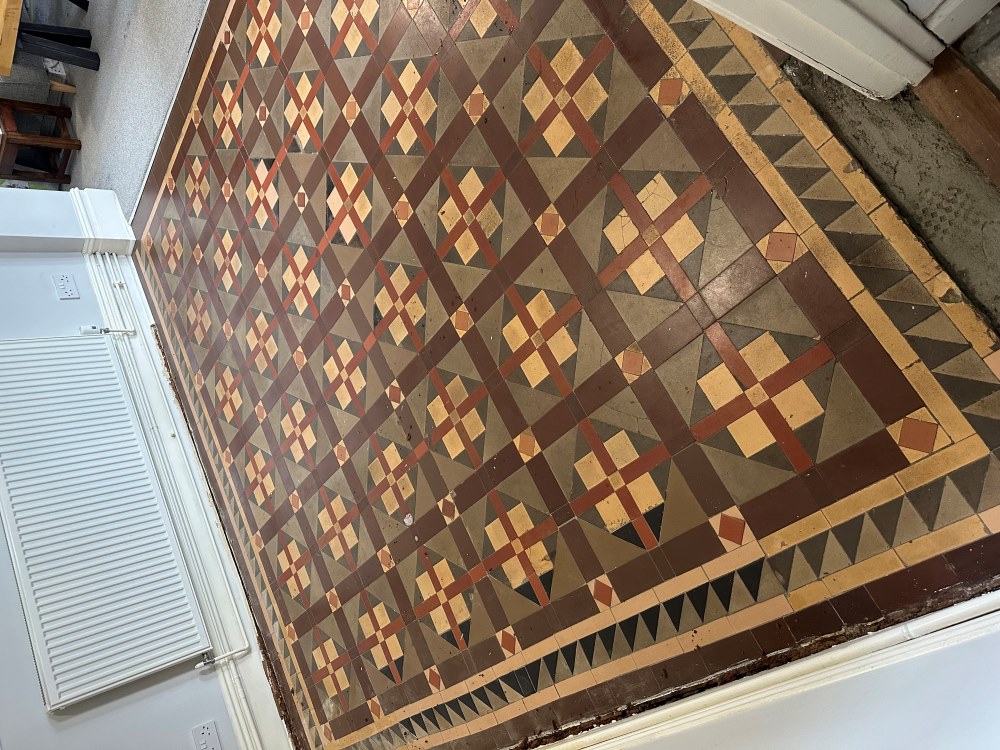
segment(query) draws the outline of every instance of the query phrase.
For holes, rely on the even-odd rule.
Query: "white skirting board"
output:
[[[944,46],[900,5],[882,0],[868,3],[863,0],[700,0],[701,5],[734,21],[760,37],[870,97],[889,98],[923,79],[931,71],[931,62]],[[877,7],[878,13],[871,13],[871,6]],[[866,13],[859,6],[869,6]]]
[[[923,20],[927,28],[945,43],[952,44],[992,9],[997,4],[997,0],[942,0],[938,6]]]

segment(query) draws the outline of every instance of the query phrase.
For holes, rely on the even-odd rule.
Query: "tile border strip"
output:
[[[945,302],[943,298],[949,290],[960,291],[922,242],[875,186],[871,180],[791,82],[780,71],[761,42],[748,31],[713,12],[713,16],[751,66],[760,73],[762,80],[846,190],[850,193],[876,226],[979,355],[984,358],[1000,347],[1000,340],[964,294],[958,302]],[[749,164],[766,158],[739,123],[733,118],[734,125],[742,129],[742,137],[732,143]],[[805,212],[804,208],[791,191],[775,190],[765,183],[765,187],[779,206],[790,213]],[[826,267],[840,265],[821,255],[820,262]],[[834,267],[827,267],[828,271],[835,280]],[[628,0],[634,6],[638,4],[637,0]],[[849,165],[856,167],[847,171]],[[711,86],[706,77],[705,84]]]
[[[539,696],[566,698],[594,686],[600,681],[624,677],[637,670],[656,664],[668,664],[674,657],[691,653],[733,637],[738,638],[755,628],[790,617],[843,596],[857,596],[867,584],[906,575],[909,570],[937,556],[944,556],[957,549],[980,542],[990,533],[986,523],[976,514],[923,536],[907,544],[923,547],[904,563],[893,548],[787,593],[779,595],[703,624],[598,667],[554,684],[486,715],[456,727],[424,735],[406,747],[434,747],[480,728],[503,722],[506,715],[533,710],[550,701]],[[548,652],[571,647],[609,627],[622,624],[652,607],[680,598],[725,575],[710,580],[703,569],[698,568],[628,600],[573,627],[571,639],[561,632],[503,661],[504,671],[495,667],[383,717],[370,726],[338,739],[348,744],[357,742],[446,703],[471,697],[471,693],[487,683],[504,678],[545,657]],[[769,558],[748,555],[740,548],[728,554],[733,568],[758,563],[769,564]],[[893,612],[881,613],[891,625]],[[847,628],[857,624],[841,618]],[[1000,575],[999,560],[992,575]],[[758,551],[753,543],[749,552]]]

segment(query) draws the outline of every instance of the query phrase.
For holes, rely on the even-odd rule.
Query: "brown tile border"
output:
[[[586,688],[598,709],[621,705],[608,693],[604,702],[595,700],[591,686],[594,680],[629,680],[638,668],[640,681],[644,679],[643,664],[654,662],[658,671],[674,674],[673,660],[693,649],[705,659],[705,649],[711,646],[717,655],[737,648],[748,628],[787,631],[792,634],[794,643],[782,645],[781,650],[798,649],[786,661],[811,653],[812,640],[829,636],[828,646],[857,636],[856,626],[877,620],[872,627],[878,629],[913,616],[909,608],[919,603],[918,592],[929,593],[948,587],[957,592],[960,585],[979,590],[992,588],[992,580],[1000,574],[1000,556],[975,576],[960,579],[943,560],[961,556],[963,548],[978,549],[980,544],[1000,551],[1000,538],[983,536],[985,529],[975,516],[921,538],[934,553],[914,561],[905,569],[893,550],[847,568],[824,579],[816,582],[823,592],[822,602],[805,601],[796,607],[795,596],[801,589],[790,594],[791,610],[783,595],[707,624],[633,654],[634,665],[618,661],[557,684],[553,689],[564,698]],[[571,628],[573,637],[579,638],[614,623],[622,623],[646,607],[660,604],[706,580],[704,570],[695,569],[617,606]],[[374,726],[383,730],[391,727],[402,718],[458,696],[477,685],[523,667],[557,645],[565,645],[564,634],[559,634],[498,664],[475,680],[452,686],[442,693],[403,707],[396,715],[386,717]],[[433,735],[432,746],[446,742],[468,730],[489,724],[490,719],[517,713],[514,707],[523,704],[524,711],[546,702],[536,693],[506,707],[496,716],[488,715],[456,728]],[[721,570],[731,570],[760,553],[758,546],[727,553],[733,563]],[[858,613],[851,617],[837,616],[838,609],[829,605],[833,600],[846,602],[846,611]],[[927,612],[958,600],[945,596],[940,602],[927,603]],[[367,729],[344,739],[357,741],[371,732]],[[872,617],[873,608],[858,603],[877,602],[878,616]],[[412,747],[428,747],[424,737]],[[765,655],[771,657],[766,642],[760,644]],[[695,692],[718,682],[695,687]],[[708,663],[724,664],[719,657]],[[991,581],[983,585],[983,572]],[[708,670],[698,680],[714,674]],[[749,673],[744,669],[733,676]],[[759,671],[754,664],[749,671]]]
[[[944,552],[922,562],[777,619],[612,679],[597,692],[587,691],[598,713],[577,726],[559,727],[528,738],[522,747],[537,747],[625,717],[646,711],[820,652],[828,648],[947,607],[996,588],[1000,582],[1000,536],[991,536]],[[660,694],[648,699],[650,685],[659,689]],[[487,734],[474,734],[472,739],[487,738]],[[407,747],[427,747],[422,742]]]

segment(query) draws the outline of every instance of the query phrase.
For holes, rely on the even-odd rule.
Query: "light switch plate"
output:
[[[57,274],[52,276],[57,292],[59,300],[67,300],[80,299],[79,289],[76,283],[74,276],[70,274]]]
[[[215,721],[207,721],[191,729],[195,750],[222,750],[222,745],[218,733],[217,727]]]

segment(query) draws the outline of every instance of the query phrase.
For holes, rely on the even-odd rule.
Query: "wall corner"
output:
[[[133,252],[136,237],[124,215],[115,193],[109,190],[72,188],[69,192],[85,241],[82,250],[83,254],[106,253],[128,256]]]

